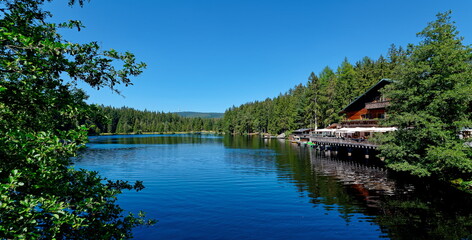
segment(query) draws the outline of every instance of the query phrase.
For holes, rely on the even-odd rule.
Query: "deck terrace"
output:
[[[326,146],[327,145],[332,146],[345,147],[358,148],[375,149],[379,146],[375,144],[364,139],[354,139],[329,137],[310,137],[310,141],[317,144]]]
[[[349,128],[356,127],[375,127],[379,126],[379,122],[383,120],[381,119],[363,119],[361,120],[345,120],[341,122],[341,125],[344,127],[351,127]]]

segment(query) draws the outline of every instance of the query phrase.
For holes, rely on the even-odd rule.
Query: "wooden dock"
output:
[[[348,139],[324,137],[309,137],[310,141],[318,145],[325,146],[329,146],[346,147],[353,148],[372,149],[377,149],[378,145],[375,144],[364,139]]]
[[[375,144],[364,139],[339,138],[331,137],[315,137],[311,135],[302,135],[297,137],[300,140],[293,140],[294,142],[301,143],[313,142],[315,145],[328,146],[349,147],[352,148],[373,149],[377,149],[378,145]]]
[[[369,159],[372,154],[376,152],[378,145],[375,144],[364,139],[340,138],[332,137],[318,137],[311,135],[298,135],[298,141],[291,141],[296,143],[301,146],[310,146],[324,151],[329,155],[333,154],[337,155],[341,152],[348,156],[352,156],[356,151],[356,154],[361,154],[366,158],[364,159]]]

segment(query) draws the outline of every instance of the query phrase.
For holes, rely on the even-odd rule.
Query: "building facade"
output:
[[[345,115],[345,119],[341,123],[341,127],[374,127],[379,126],[379,122],[387,117],[386,109],[389,105],[390,101],[384,97],[380,90],[393,81],[386,79],[382,79],[377,83],[343,109],[340,113]]]

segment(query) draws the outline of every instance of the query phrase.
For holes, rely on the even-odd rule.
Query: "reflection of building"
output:
[[[345,113],[345,120],[341,123],[342,127],[373,127],[378,126],[379,120],[386,118],[386,107],[390,104],[389,100],[384,97],[380,90],[392,81],[387,79],[383,79],[369,89],[363,94],[357,98],[347,106],[339,113]]]
[[[389,195],[394,193],[396,189],[395,181],[388,178],[388,174],[386,169],[378,167],[365,165],[354,161],[344,161],[320,156],[311,151],[310,158],[313,170],[323,175],[329,176],[333,176],[345,185],[349,186],[362,193],[366,197],[370,196],[370,191],[379,192]]]

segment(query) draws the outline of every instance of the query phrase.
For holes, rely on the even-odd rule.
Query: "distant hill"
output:
[[[212,113],[194,112],[174,112],[177,114],[183,117],[190,118],[198,118],[196,117],[205,118],[222,118],[224,114],[222,113]]]

